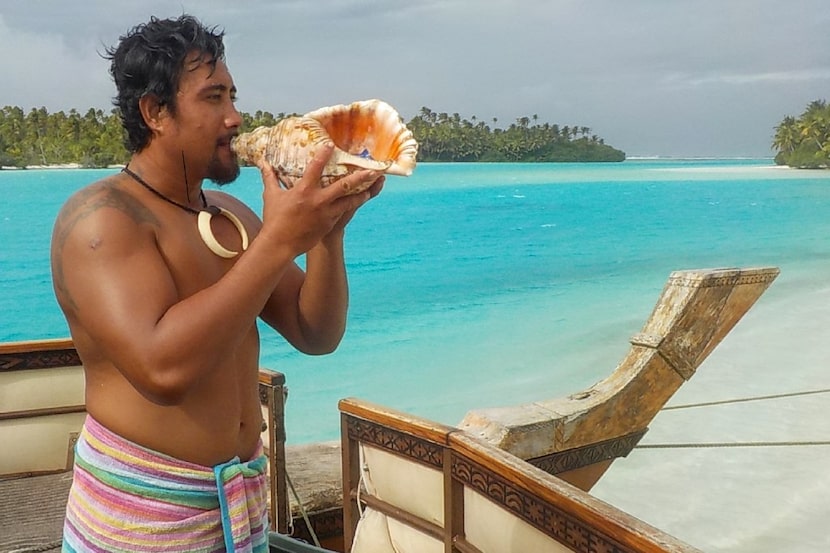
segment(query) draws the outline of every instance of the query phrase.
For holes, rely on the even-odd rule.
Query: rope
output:
[[[310,520],[306,508],[300,499],[286,468],[285,473],[285,479],[291,491],[300,510],[302,517],[311,536],[315,546],[322,548],[322,547]],[[287,402],[288,396],[288,386],[283,386],[283,399],[284,403]],[[289,516],[291,535],[294,533],[293,516]]]
[[[639,444],[634,448],[641,449],[664,449],[687,448],[721,448],[744,447],[781,447],[804,446],[825,446],[830,445],[830,441],[779,441],[738,442],[690,443]],[[796,392],[739,398],[724,400],[669,406],[665,406],[660,410],[672,410],[731,404],[810,395],[830,393],[830,389],[816,389]]]
[[[362,488],[364,485],[364,476],[368,471],[368,467],[363,461],[362,464],[356,490],[356,504],[360,519],[362,519],[364,515],[363,507],[362,506],[360,496]],[[362,443],[359,443],[359,462],[365,458],[364,448]]]
[[[697,407],[730,404],[745,402],[757,401],[809,395],[818,394],[830,393],[830,389],[821,389],[817,390],[812,390],[788,393],[761,396],[706,402],[662,407],[662,410],[669,410],[693,408]]]
[[[286,470],[285,478],[292,492],[301,512],[301,514],[306,524],[315,546],[322,547],[310,521],[306,510],[298,495],[294,486]]]
[[[716,448],[739,447],[778,447],[801,446],[826,446],[830,445],[830,441],[786,441],[778,442],[763,441],[759,442],[740,442],[688,443],[642,444],[635,446],[636,449],[660,449],[683,448]]]

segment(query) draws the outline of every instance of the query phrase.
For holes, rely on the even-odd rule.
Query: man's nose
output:
[[[231,104],[229,113],[226,117],[226,126],[230,128],[237,128],[241,126],[242,122],[242,118],[240,113],[236,108],[234,104]]]

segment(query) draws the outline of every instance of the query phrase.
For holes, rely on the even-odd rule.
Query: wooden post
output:
[[[270,468],[270,490],[271,496],[270,519],[271,530],[284,534],[288,534],[290,518],[286,479],[285,443],[286,439],[284,419],[285,391],[285,376],[281,373],[261,368],[259,372],[259,389],[261,403],[267,407],[268,418],[266,422],[269,439],[268,455]]]
[[[359,519],[358,500],[356,496],[357,488],[360,484],[360,470],[359,445],[357,441],[350,436],[349,427],[349,415],[341,412],[341,450],[343,497],[343,524],[344,552],[349,553],[352,547],[356,529]]]

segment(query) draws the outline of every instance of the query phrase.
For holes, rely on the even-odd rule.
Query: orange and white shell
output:
[[[282,120],[272,127],[260,127],[249,133],[244,133],[233,139],[232,148],[241,161],[257,164],[263,157],[274,167],[282,183],[289,189],[300,178],[319,147],[329,141],[334,142],[335,150],[323,170],[322,182],[325,186],[359,169],[370,169],[393,175],[410,176],[415,168],[418,145],[411,132],[406,127],[397,111],[384,101],[374,99],[316,109],[300,117],[290,117]]]

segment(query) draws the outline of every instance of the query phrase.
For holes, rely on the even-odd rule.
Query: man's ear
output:
[[[149,129],[155,133],[160,132],[163,128],[168,112],[167,108],[155,94],[146,94],[139,99],[139,109],[145,122]]]

